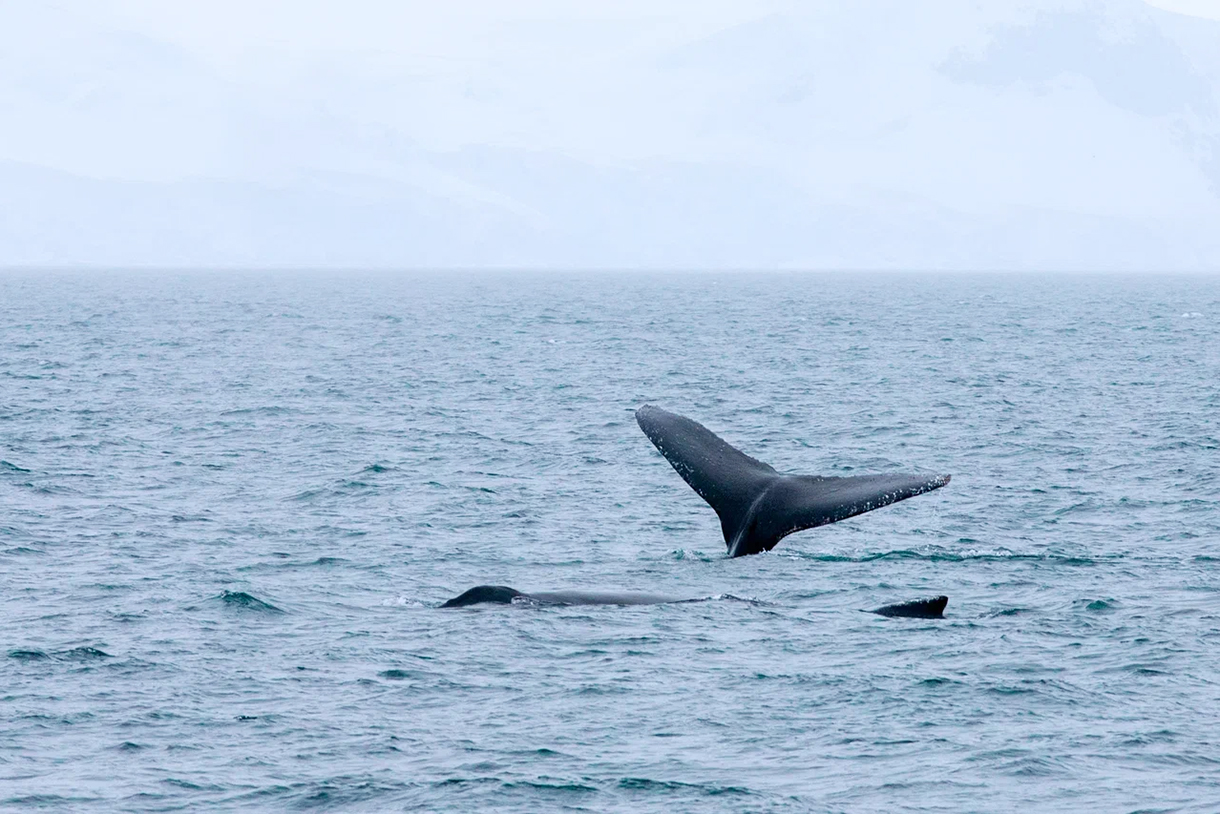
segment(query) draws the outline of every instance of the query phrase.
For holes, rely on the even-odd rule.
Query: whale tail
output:
[[[773,468],[736,449],[697,422],[647,404],[636,411],[638,425],[684,480],[718,513],[729,555],[735,557],[771,550],[784,536],[802,530],[832,523],[942,487],[950,481],[948,474],[935,476],[894,474],[848,477],[796,476],[782,475]]]

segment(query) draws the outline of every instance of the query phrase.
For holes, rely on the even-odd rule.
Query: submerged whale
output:
[[[570,605],[635,605],[660,604],[683,601],[675,598],[639,592],[602,592],[568,591],[526,593],[504,586],[481,585],[470,589],[442,604],[441,608],[463,607],[483,603],[493,603],[508,604],[517,599],[545,604]]]
[[[636,411],[637,424],[683,479],[718,513],[730,558],[771,550],[783,537],[798,531],[832,523],[942,487],[950,481],[950,475],[887,474],[847,477],[785,475],[729,445],[702,425],[690,419],[647,404]]]
[[[568,591],[525,593],[506,586],[481,585],[472,588],[440,605],[441,608],[457,608],[486,603],[499,604],[512,604],[515,600],[541,604],[570,605],[644,605],[696,601],[638,592],[600,592]],[[943,611],[948,601],[946,595],[932,599],[920,600],[881,607],[869,612],[890,617],[943,618]]]

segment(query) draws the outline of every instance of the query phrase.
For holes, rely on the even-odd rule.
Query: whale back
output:
[[[472,588],[445,602],[439,607],[444,608],[462,607],[482,603],[494,603],[507,604],[512,602],[514,598],[523,595],[518,591],[506,586],[481,585]]]
[[[951,479],[946,475],[933,476],[901,474],[836,477],[782,475],[773,468],[732,447],[698,422],[647,404],[635,412],[639,426],[682,478],[718,513],[729,555],[735,557],[769,550],[790,533],[842,520],[944,486]]]
[[[889,617],[924,618],[931,618],[936,619],[943,618],[943,613],[948,601],[948,597],[943,595],[938,597],[885,606],[870,612]]]
[[[483,603],[509,604],[518,598],[531,603],[546,605],[643,605],[660,604],[681,601],[672,597],[633,591],[594,591],[566,590],[526,594],[506,586],[479,585],[441,604],[441,608],[463,607]]]

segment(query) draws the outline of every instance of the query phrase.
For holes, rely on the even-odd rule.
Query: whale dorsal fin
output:
[[[730,557],[767,551],[792,532],[836,522],[940,487],[949,482],[949,476],[935,476],[892,474],[846,477],[786,476],[734,448],[695,421],[646,404],[635,413],[642,430],[689,485],[718,513]]]

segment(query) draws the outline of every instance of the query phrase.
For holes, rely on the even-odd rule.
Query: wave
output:
[[[5,549],[1,553],[8,555],[43,554],[46,553],[42,550],[24,546],[17,546]]]
[[[739,786],[726,786],[715,784],[686,783],[675,781],[666,781],[635,777],[624,777],[616,784],[619,790],[628,791],[662,793],[679,792],[688,793],[692,792],[705,794],[710,796],[731,795],[752,795],[756,793],[750,789]]]
[[[50,653],[34,648],[19,648],[8,651],[8,658],[20,661],[88,661],[111,658],[110,654],[96,648],[88,646],[83,646]]]
[[[20,661],[36,661],[47,660],[51,657],[46,653],[40,650],[34,649],[13,649],[8,652],[8,657]]]
[[[392,599],[383,600],[380,604],[383,606],[406,607],[422,608],[427,607],[436,607],[418,599],[404,595],[400,595]]]
[[[691,559],[703,562],[708,562],[718,558],[697,550],[688,550],[679,548],[671,551],[669,555],[673,560],[680,561],[687,559]]]
[[[1121,557],[1094,558],[1059,554],[1042,554],[1020,553],[1002,549],[978,551],[955,552],[944,550],[928,550],[899,549],[889,551],[854,554],[827,554],[787,551],[776,555],[821,562],[839,562],[862,563],[891,560],[916,560],[932,562],[1018,561],[1041,562],[1058,565],[1079,566],[1093,566],[1105,560],[1120,559]]]
[[[57,654],[59,658],[67,660],[80,661],[87,661],[112,658],[111,654],[107,653],[100,649],[88,646],[82,646],[70,649]]]
[[[420,677],[420,674],[416,671],[394,668],[379,672],[377,676],[390,680],[406,680],[412,678]]]
[[[557,782],[553,783],[541,782],[541,777],[539,781],[505,781],[502,787],[507,790],[520,788],[533,791],[548,792],[559,792],[596,793],[599,789],[595,787],[575,782]]]
[[[704,602],[736,602],[761,607],[775,607],[774,603],[750,597],[743,597],[726,593],[684,600],[678,600],[667,604],[691,603]]]
[[[296,409],[278,406],[262,406],[264,407],[240,408],[224,411],[219,414],[223,417],[228,417],[252,415],[282,415],[299,412]]]
[[[213,522],[210,518],[199,515],[180,515],[176,514],[171,516],[171,522],[177,523],[198,522]]]
[[[281,609],[246,592],[234,592],[226,590],[217,598],[226,606],[244,610],[276,614],[285,613]]]

